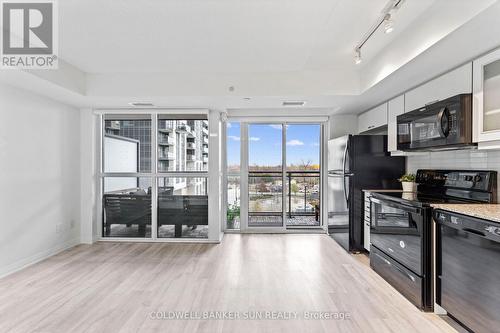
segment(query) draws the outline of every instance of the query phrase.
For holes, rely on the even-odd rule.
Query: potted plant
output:
[[[416,192],[417,189],[415,179],[416,181],[416,176],[413,174],[404,174],[399,180],[402,184],[403,192]]]

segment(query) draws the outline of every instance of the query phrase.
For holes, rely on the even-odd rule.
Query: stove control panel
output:
[[[419,185],[432,186],[447,187],[490,192],[496,188],[496,172],[492,171],[464,171],[442,170],[417,170],[416,181]]]

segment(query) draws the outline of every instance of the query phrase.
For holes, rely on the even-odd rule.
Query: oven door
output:
[[[423,213],[421,208],[411,206],[392,201],[379,199],[371,197],[371,226],[370,230],[371,244],[414,272],[419,275],[423,275],[422,259],[423,237]]]
[[[399,150],[407,150],[446,145],[452,143],[448,140],[452,127],[453,119],[457,119],[452,114],[456,114],[456,110],[450,111],[448,107],[444,106],[434,108],[427,108],[410,112],[402,115],[398,117],[397,137]]]

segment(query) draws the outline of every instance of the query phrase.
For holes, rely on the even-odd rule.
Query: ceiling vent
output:
[[[283,101],[282,105],[288,107],[295,107],[304,106],[306,102],[304,101]]]
[[[128,103],[128,104],[134,107],[153,107],[154,105],[153,103],[149,102],[132,102]]]

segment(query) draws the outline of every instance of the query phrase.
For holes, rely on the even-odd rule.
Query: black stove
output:
[[[372,192],[370,199],[370,263],[371,267],[418,307],[425,311],[433,311],[432,252],[432,211],[431,204],[438,203],[470,204],[475,203],[495,203],[497,196],[497,173],[492,171],[432,170],[418,170],[416,176],[417,192]]]
[[[422,207],[435,203],[450,203],[454,204],[467,203],[495,203],[497,199],[497,173],[493,171],[469,171],[447,170],[417,170],[416,181],[418,183],[417,192],[372,192],[372,195],[377,198],[393,200],[406,204]]]

